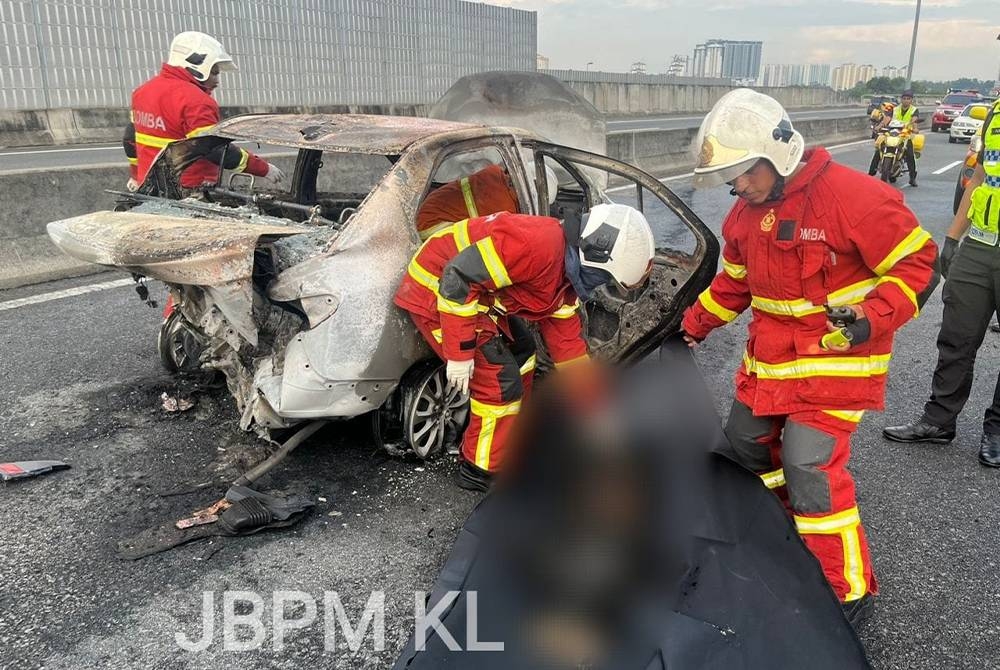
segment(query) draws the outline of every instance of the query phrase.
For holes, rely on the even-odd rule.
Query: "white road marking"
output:
[[[128,278],[77,287],[45,293],[18,299],[0,302],[0,311],[8,310],[74,296],[132,285],[134,281]]]
[[[938,175],[942,174],[963,163],[965,161],[959,160],[942,167],[931,174]]]
[[[112,146],[89,147],[77,147],[58,149],[32,150],[24,151],[0,152],[0,157],[7,156],[30,155],[56,153],[63,153],[83,151],[96,151],[114,149],[121,149],[121,145],[110,145]]]

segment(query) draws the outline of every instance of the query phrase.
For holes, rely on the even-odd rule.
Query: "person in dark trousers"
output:
[[[894,122],[899,123],[912,128],[915,133],[918,129],[921,119],[919,109],[913,105],[913,93],[910,89],[903,92],[900,98],[900,104],[894,108],[891,117],[887,115],[884,119],[882,125],[884,126]],[[904,153],[904,158],[909,174],[909,186],[917,187],[916,179],[917,171],[913,144],[912,141],[907,143]],[[872,176],[877,174],[880,153],[877,149],[870,165],[868,174]]]
[[[948,278],[943,289],[944,311],[937,343],[939,358],[933,377],[931,395],[919,420],[905,425],[887,427],[883,431],[885,438],[900,442],[926,442],[944,444],[951,442],[955,436],[957,418],[968,400],[972,387],[975,358],[993,316],[1000,307],[1000,177],[1000,103],[996,102],[983,125],[983,145],[976,170],[945,240],[940,256],[941,272]],[[985,466],[1000,467],[1000,375],[997,384],[992,403],[985,413],[979,460]],[[968,238],[959,243],[967,231]]]

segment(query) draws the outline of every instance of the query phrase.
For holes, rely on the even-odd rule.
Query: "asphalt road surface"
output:
[[[244,538],[206,540],[132,563],[115,556],[117,541],[211,503],[223,492],[237,469],[264,447],[237,429],[234,407],[225,391],[183,385],[159,369],[154,342],[160,314],[140,303],[130,287],[114,285],[82,294],[78,289],[119,278],[112,274],[0,292],[0,460],[63,459],[73,469],[0,487],[0,669],[156,668],[383,668],[391,662],[413,626],[414,591],[428,589],[476,497],[450,483],[455,466],[448,458],[425,464],[379,453],[364,421],[338,424],[314,438],[260,484],[265,490],[308,495],[318,503],[314,514],[291,529]],[[973,395],[951,446],[906,446],[883,441],[880,427],[916,417],[928,393],[942,306],[938,291],[919,318],[900,331],[890,374],[886,414],[868,413],[857,434],[853,467],[881,590],[875,615],[861,635],[876,669],[991,669],[1000,666],[1000,523],[1000,472],[982,468],[975,459],[983,412],[1000,366],[1000,336],[990,333],[980,353]],[[907,202],[938,240],[949,224],[956,167],[933,173],[964,158],[965,146],[948,145],[945,135],[930,135],[921,165],[920,188],[903,190]],[[336,592],[353,623],[373,590],[386,594],[385,649],[375,649],[371,631],[358,652],[350,651],[342,634],[324,651],[324,622],[334,629],[332,608],[322,605],[324,592]],[[226,650],[220,615],[223,592],[239,590],[260,593],[267,610],[263,647],[246,651]],[[731,378],[741,354],[746,316],[711,337],[696,354],[721,413],[732,398]],[[317,623],[286,634],[283,650],[276,650],[271,617],[274,592],[297,590],[320,603]],[[732,200],[725,189],[694,192],[685,177],[668,182],[716,231]],[[195,641],[202,633],[202,603],[206,593],[214,599],[216,631],[204,651],[184,651],[174,638],[178,632]],[[164,413],[159,395],[178,391],[195,397],[196,408],[181,414]],[[868,165],[868,144],[836,149],[834,158],[855,168]],[[310,613],[301,605],[284,609],[288,619]]]
[[[80,167],[89,167],[108,164],[123,164],[124,155],[120,144],[78,145],[59,147],[19,148],[0,148],[0,172],[30,169]],[[643,117],[632,119],[616,119],[608,122],[608,132],[641,129],[677,129],[697,126],[705,116],[675,116]],[[790,112],[791,119],[843,118],[853,115],[861,115],[865,112],[863,107],[846,107],[831,109]],[[266,157],[288,152],[287,148],[269,145],[257,146],[245,143],[245,147]]]

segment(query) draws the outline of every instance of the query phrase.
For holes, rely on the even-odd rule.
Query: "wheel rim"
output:
[[[443,366],[437,366],[417,385],[408,413],[406,427],[406,440],[416,455],[423,459],[432,458],[443,451],[447,441],[459,438],[468,414],[468,396],[447,388]]]
[[[198,368],[202,346],[197,337],[186,325],[183,319],[175,316],[167,327],[165,335],[167,351],[175,366],[178,371],[190,371]]]

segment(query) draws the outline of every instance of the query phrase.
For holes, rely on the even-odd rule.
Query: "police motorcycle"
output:
[[[924,136],[916,132],[912,125],[893,119],[889,124],[878,129],[875,144],[879,157],[877,173],[882,182],[895,183],[906,170],[904,157],[907,146],[912,144],[915,158],[919,159],[924,145]]]

